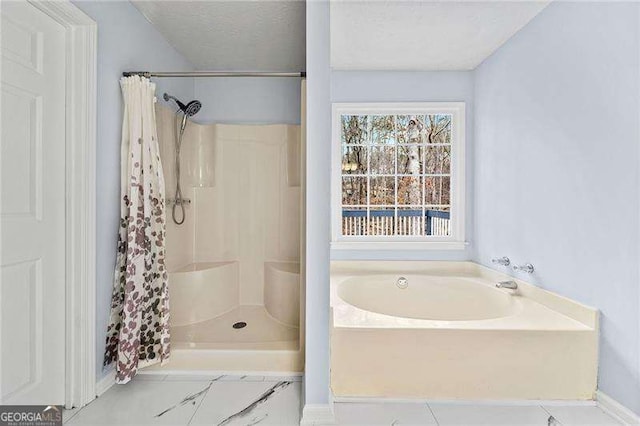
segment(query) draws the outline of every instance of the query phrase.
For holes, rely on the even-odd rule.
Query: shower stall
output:
[[[303,370],[303,311],[304,286],[300,270],[302,241],[303,177],[302,157],[304,149],[300,125],[281,124],[259,125],[204,123],[198,122],[199,101],[181,102],[167,94],[164,101],[155,103],[161,159],[164,166],[167,208],[173,215],[167,214],[166,265],[169,275],[171,358],[165,365],[151,367],[144,371],[219,373],[284,374],[299,373]],[[301,87],[304,105],[304,78]]]

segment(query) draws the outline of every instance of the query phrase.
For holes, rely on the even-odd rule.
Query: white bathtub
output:
[[[494,283],[511,278],[469,262],[360,262],[332,262],[331,284],[332,327],[331,332],[331,385],[336,397],[375,397],[447,400],[456,399],[512,400],[517,399],[592,399],[596,388],[598,311],[519,281],[517,291],[496,288]],[[402,290],[396,284],[399,277],[408,278],[408,287]]]
[[[466,277],[435,276],[406,274],[401,276],[409,281],[409,286],[401,290],[395,284],[401,275],[381,275],[368,275],[350,278],[341,283],[337,289],[339,298],[349,304],[363,310],[396,317],[431,320],[453,321],[494,319],[514,315],[522,310],[522,303],[508,293],[487,285],[478,285],[477,279]]]

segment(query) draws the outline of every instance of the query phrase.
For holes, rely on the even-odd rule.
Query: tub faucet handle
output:
[[[502,288],[507,289],[516,290],[518,287],[516,282],[512,280],[507,280],[509,281],[502,281],[497,283],[496,286],[498,288]]]
[[[497,264],[504,266],[509,266],[510,264],[510,260],[508,257],[504,256],[504,257],[497,258],[493,258],[491,261],[492,263]]]
[[[532,264],[528,263],[527,264],[521,265],[514,265],[513,268],[514,271],[519,271],[531,274],[534,272],[534,267]]]

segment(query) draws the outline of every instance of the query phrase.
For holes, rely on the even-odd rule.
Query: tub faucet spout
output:
[[[496,286],[496,287],[501,288],[510,289],[514,290],[518,288],[518,287],[516,282],[512,280],[507,280],[509,281],[502,281],[497,283]]]

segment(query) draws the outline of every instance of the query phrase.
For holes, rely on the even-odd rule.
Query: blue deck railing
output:
[[[441,235],[444,233],[448,234],[450,218],[450,212],[437,210],[426,210],[410,209],[406,210],[398,209],[397,216],[401,222],[403,217],[410,219],[402,223],[409,223],[408,228],[416,229],[416,225],[422,230],[421,217],[424,217],[424,225],[425,235],[434,235],[434,223],[437,228],[437,234]],[[342,209],[343,225],[343,229],[349,228],[348,223],[344,221],[350,219],[362,223],[356,223],[355,226],[365,226],[365,222],[367,217],[367,210]],[[396,217],[396,213],[395,209],[385,209],[375,210],[369,210],[369,218],[380,218],[384,222],[391,220]],[[353,235],[349,232],[343,232],[344,235]],[[355,225],[351,223],[351,229]],[[359,231],[356,235],[360,235]]]

